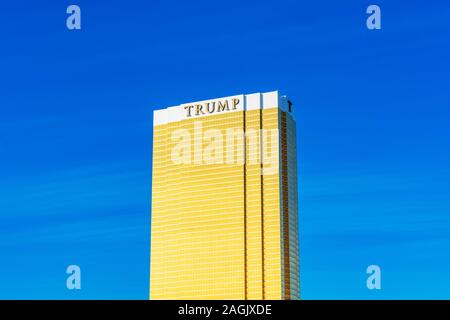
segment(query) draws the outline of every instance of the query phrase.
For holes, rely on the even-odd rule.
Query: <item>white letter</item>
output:
[[[75,265],[71,265],[67,267],[66,273],[71,275],[67,278],[66,283],[66,285],[69,290],[77,289],[81,289],[81,271],[79,266]]]
[[[260,130],[252,129],[254,128],[249,128],[246,132],[246,139],[247,144],[246,146],[247,164],[252,165],[257,164],[261,164],[260,159],[260,149],[261,145],[260,134]]]
[[[263,169],[262,174],[267,175],[275,174],[279,172],[279,133],[278,129],[262,129],[261,132],[262,144],[261,161],[263,165]]]
[[[381,270],[379,266],[377,265],[370,265],[369,267],[368,265],[366,272],[367,274],[371,274],[368,278],[366,284],[368,289],[370,290],[377,289],[381,289]]]
[[[204,138],[205,141],[211,143],[205,147],[203,153],[204,151],[203,157],[204,163],[209,165],[214,164],[223,164],[223,135],[219,129],[210,129],[205,131]]]
[[[81,28],[81,11],[79,6],[75,5],[71,5],[67,7],[66,13],[71,15],[67,18],[66,23],[67,28],[70,30],[78,29],[79,31]]]
[[[234,164],[243,165],[245,160],[244,157],[245,153],[245,149],[244,142],[245,136],[244,131],[240,128],[226,128],[226,143],[225,141],[226,148],[226,164],[232,165]],[[235,157],[236,154],[236,159]]]
[[[194,160],[193,160],[195,165],[201,165],[202,163],[203,149],[203,136],[202,125],[202,121],[195,121],[194,124],[193,145],[194,143],[193,152],[194,152],[193,156]]]
[[[173,148],[171,153],[171,157],[173,164],[191,164],[191,136],[189,130],[185,129],[178,129],[173,131],[171,137],[172,142],[179,141]]]
[[[379,6],[375,5],[371,5],[367,8],[366,13],[368,14],[372,14],[372,15],[368,17],[366,24],[368,29],[370,30],[377,29],[381,29],[381,10]]]

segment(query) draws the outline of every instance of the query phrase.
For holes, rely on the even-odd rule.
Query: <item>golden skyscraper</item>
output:
[[[154,111],[151,243],[150,286],[150,299],[300,299],[299,277],[296,136],[295,121],[291,113],[291,104],[287,97],[275,92],[240,95],[185,104]]]

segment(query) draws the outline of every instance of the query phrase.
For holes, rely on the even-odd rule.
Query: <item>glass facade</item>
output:
[[[259,94],[243,95],[182,105],[155,111],[154,116],[150,282],[150,299],[299,299],[298,223],[297,210],[297,176],[295,122],[289,111],[287,98],[274,92]]]

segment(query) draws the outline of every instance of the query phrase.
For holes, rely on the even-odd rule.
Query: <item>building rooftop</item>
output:
[[[280,95],[278,91],[271,91],[273,92],[247,94],[243,94],[194,102],[186,103],[162,109],[154,110],[153,117],[153,121],[154,125],[159,125],[183,120],[191,118],[215,115],[221,112],[230,112],[260,109],[279,108],[286,112],[290,112],[290,101],[286,98],[288,96]]]

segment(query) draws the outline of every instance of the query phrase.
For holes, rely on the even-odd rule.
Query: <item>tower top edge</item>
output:
[[[288,99],[286,95],[281,95],[278,90],[262,93],[242,94],[224,97],[185,103],[161,109],[157,109],[153,111],[153,126],[175,122],[192,118],[199,118],[207,116],[216,115],[220,113],[227,112],[245,111],[263,109],[278,108],[286,112],[290,112],[290,107],[291,103]]]

